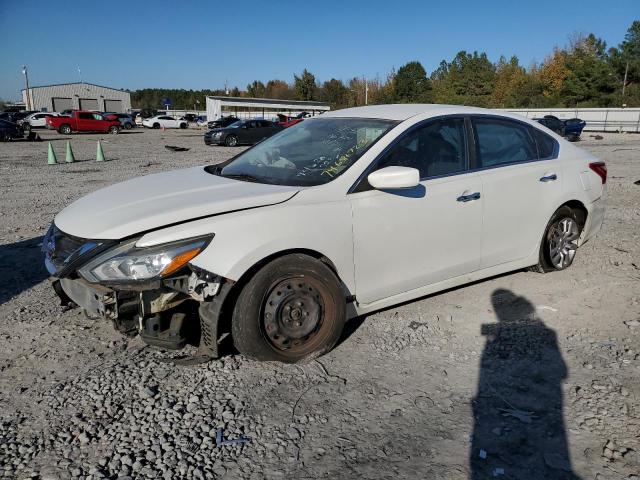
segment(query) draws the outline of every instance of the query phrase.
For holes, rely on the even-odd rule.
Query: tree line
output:
[[[307,68],[290,83],[281,79],[274,79],[264,83],[256,79],[242,91],[236,87],[228,92],[221,90],[191,90],[145,89],[132,92],[132,103],[135,108],[161,108],[161,98],[171,97],[173,108],[204,109],[204,98],[208,95],[223,95],[294,100],[315,100],[327,102],[334,109],[367,104],[398,103],[432,103],[461,104],[492,108],[595,107],[640,107],[640,19],[630,25],[623,41],[618,46],[609,48],[603,40],[593,35],[573,35],[566,47],[554,49],[542,62],[524,67],[516,56],[502,57],[495,63],[491,62],[485,53],[461,51],[450,61],[443,60],[435,71],[428,74],[419,61],[412,61],[391,72],[383,79],[365,79],[356,77],[346,81],[334,78],[320,83]]]

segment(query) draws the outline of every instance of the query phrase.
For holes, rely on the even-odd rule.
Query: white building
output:
[[[261,98],[214,96],[208,96],[206,99],[206,112],[208,121],[216,120],[222,116],[228,116],[232,115],[241,118],[258,118],[273,119],[279,114],[283,114],[289,116],[294,116],[301,113],[306,112],[313,116],[317,115],[330,110],[330,107],[328,103],[314,101],[299,101]]]
[[[128,91],[96,85],[84,82],[70,83],[30,87],[28,92],[23,88],[22,93],[23,100],[28,110],[59,112],[64,110],[73,109],[125,113],[131,109],[131,97]]]

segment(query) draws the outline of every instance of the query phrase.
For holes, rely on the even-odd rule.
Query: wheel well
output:
[[[562,206],[567,206],[577,213],[578,220],[581,227],[584,227],[588,214],[587,210],[583,203],[577,200],[572,200],[563,204]]]
[[[292,254],[303,254],[319,260],[330,268],[334,273],[340,282],[341,281],[336,268],[332,261],[319,252],[309,249],[299,248],[301,249],[290,249],[274,253],[260,260],[243,273],[241,277],[232,286],[222,305],[218,328],[219,333],[231,331],[231,323],[233,312],[233,307],[240,292],[246,283],[263,267],[274,260],[281,257]]]

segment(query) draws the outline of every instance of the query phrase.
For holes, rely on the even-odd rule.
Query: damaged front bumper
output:
[[[233,283],[217,275],[194,266],[188,263],[165,278],[158,277],[149,280],[123,283],[113,282],[92,282],[77,273],[99,255],[119,244],[112,242],[87,241],[66,235],[52,226],[43,243],[46,265],[52,276],[53,287],[64,305],[81,307],[89,318],[110,320],[119,332],[128,336],[139,335],[147,344],[167,349],[180,349],[189,343],[198,346],[198,359],[217,358],[218,324],[223,302]]]

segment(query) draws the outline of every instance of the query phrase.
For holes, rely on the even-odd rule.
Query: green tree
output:
[[[336,109],[343,108],[348,105],[348,90],[342,81],[333,78],[323,83],[319,90],[319,98],[323,101],[329,103],[332,109]]]
[[[493,92],[491,93],[490,106],[498,108],[511,108],[524,107],[528,106],[528,99],[524,94],[527,82],[527,71],[520,65],[517,57],[513,56],[507,61],[505,57],[501,56],[495,67],[495,79]]]
[[[248,85],[247,86],[247,93],[249,97],[257,98],[261,98],[265,97],[266,89],[265,85],[260,81],[255,81]]]
[[[461,50],[450,63],[442,62],[434,74],[434,83],[438,83],[436,90],[437,102],[444,103],[472,105],[486,107],[490,105],[495,81],[495,67],[488,59],[486,54],[475,52],[471,54]]]
[[[415,102],[428,103],[433,101],[433,91],[431,82],[427,75],[425,70],[419,61],[412,61],[400,67],[394,79],[394,88],[393,88],[395,100],[401,103],[411,103]]]
[[[316,97],[317,86],[316,83],[315,76],[306,69],[305,68],[300,77],[294,75],[294,87],[296,96],[298,100],[314,100]]]
[[[613,74],[616,88],[614,96],[617,105],[625,104],[629,106],[640,106],[640,20],[634,20],[627,31],[624,41],[616,48],[610,49],[608,53],[609,62],[613,70]],[[622,87],[625,77],[626,73],[625,95],[622,97]]]

